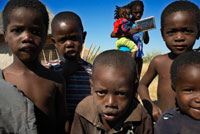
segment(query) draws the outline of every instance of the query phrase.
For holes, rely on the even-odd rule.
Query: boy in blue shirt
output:
[[[185,134],[199,134],[200,130],[200,76],[200,53],[192,51],[182,54],[176,58],[172,64],[171,69],[171,75],[172,87],[176,94],[176,96],[177,108],[170,109],[168,110],[160,117],[155,126],[155,134],[178,134],[176,133]]]

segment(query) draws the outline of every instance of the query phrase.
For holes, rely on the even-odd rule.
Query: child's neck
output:
[[[101,116],[101,121],[106,129],[109,130],[113,128],[114,126],[114,124],[112,123],[110,123],[107,121]]]
[[[10,65],[10,69],[19,70],[20,72],[20,70],[25,72],[26,71],[32,71],[37,70],[37,67],[38,69],[41,65],[37,59],[33,60],[35,61],[27,62],[25,62],[21,61],[18,57],[17,59],[14,55],[14,60],[12,64]]]
[[[178,56],[178,55],[172,52],[170,52],[169,54],[168,52],[168,57],[173,60],[174,59]]]

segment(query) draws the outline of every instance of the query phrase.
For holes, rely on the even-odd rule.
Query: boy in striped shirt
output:
[[[56,46],[63,57],[63,60],[58,60],[52,63],[51,62],[46,65],[46,67],[55,71],[60,72],[61,72],[64,77],[66,81],[67,86],[66,91],[67,108],[69,111],[69,118],[70,124],[72,123],[75,109],[77,104],[84,98],[90,94],[90,89],[89,80],[91,76],[91,72],[92,65],[82,59],[81,59],[80,55],[84,41],[85,41],[86,33],[83,29],[83,26],[80,17],[76,14],[72,12],[62,12],[57,14],[54,18],[51,25],[52,31],[52,39],[55,45]]]

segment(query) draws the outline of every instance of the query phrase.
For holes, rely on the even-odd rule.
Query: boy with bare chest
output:
[[[48,70],[40,64],[38,58],[46,39],[47,32],[48,28],[48,20],[49,22],[48,14],[44,5],[40,2],[36,0],[10,0],[5,7],[3,13],[3,19],[5,40],[8,44],[10,48],[13,53],[14,57],[13,63],[2,71],[3,76],[4,80],[16,86],[17,89],[21,91],[33,102],[36,107],[35,109],[36,115],[36,121],[39,133],[59,133],[64,131],[65,121],[65,96],[63,80],[58,74]]]
[[[199,38],[199,9],[196,5],[190,2],[186,1],[177,1],[172,3],[166,7],[162,13],[161,18],[161,31],[163,39],[166,45],[171,52],[163,55],[156,56],[151,62],[147,71],[140,82],[138,89],[139,94],[144,104],[147,108],[150,113],[151,111],[155,121],[157,120],[161,113],[165,111],[170,108],[174,108],[176,106],[175,99],[175,94],[171,87],[170,72],[170,68],[173,61],[177,56],[188,51],[192,50],[196,40]],[[158,101],[158,107],[153,103],[149,96],[148,87],[152,81],[157,75],[159,76],[158,81],[158,87],[157,91]]]

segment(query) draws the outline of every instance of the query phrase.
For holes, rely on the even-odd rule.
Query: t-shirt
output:
[[[127,34],[130,30],[132,25],[131,21],[126,20],[128,19],[122,18],[120,18],[116,20],[113,25],[114,25],[114,28],[113,33],[117,33],[120,32],[118,33],[127,32]]]
[[[156,121],[154,133],[157,134],[199,134],[200,132],[200,120],[196,120],[192,118],[186,114],[181,113],[179,109],[178,108],[168,109],[165,113],[164,112],[161,116],[157,122]]]
[[[136,57],[142,58],[144,56],[143,49],[143,38],[144,32],[140,32],[140,33],[133,34],[131,40],[133,40],[135,44],[136,44],[138,49],[136,53]],[[136,26],[134,23],[132,26],[132,28]]]
[[[85,133],[90,134],[152,134],[152,121],[150,116],[139,102],[139,101],[135,99],[134,98],[132,104],[131,102],[130,107],[126,112],[124,118],[123,116],[123,121],[119,122],[118,123],[115,127],[110,130],[107,130],[104,126],[100,119],[100,116],[97,111],[96,106],[94,103],[93,95],[87,97],[78,104],[74,118],[74,120],[72,125],[71,134],[81,134]]]
[[[89,63],[81,59],[77,62],[80,64],[80,68],[67,78],[66,85],[66,94],[67,108],[69,115],[69,119],[72,120],[73,120],[73,118],[76,106],[82,99],[89,95],[90,95],[90,86],[89,79],[91,78],[92,70],[92,65]],[[60,60],[54,60],[56,61],[48,62],[45,66],[45,67],[58,72],[61,72],[64,66],[64,62],[63,62]]]
[[[34,110],[34,106],[33,102],[24,95],[23,92],[18,89],[17,88],[16,86],[4,80],[2,71],[0,69],[0,134],[26,134],[37,134],[36,116]]]

